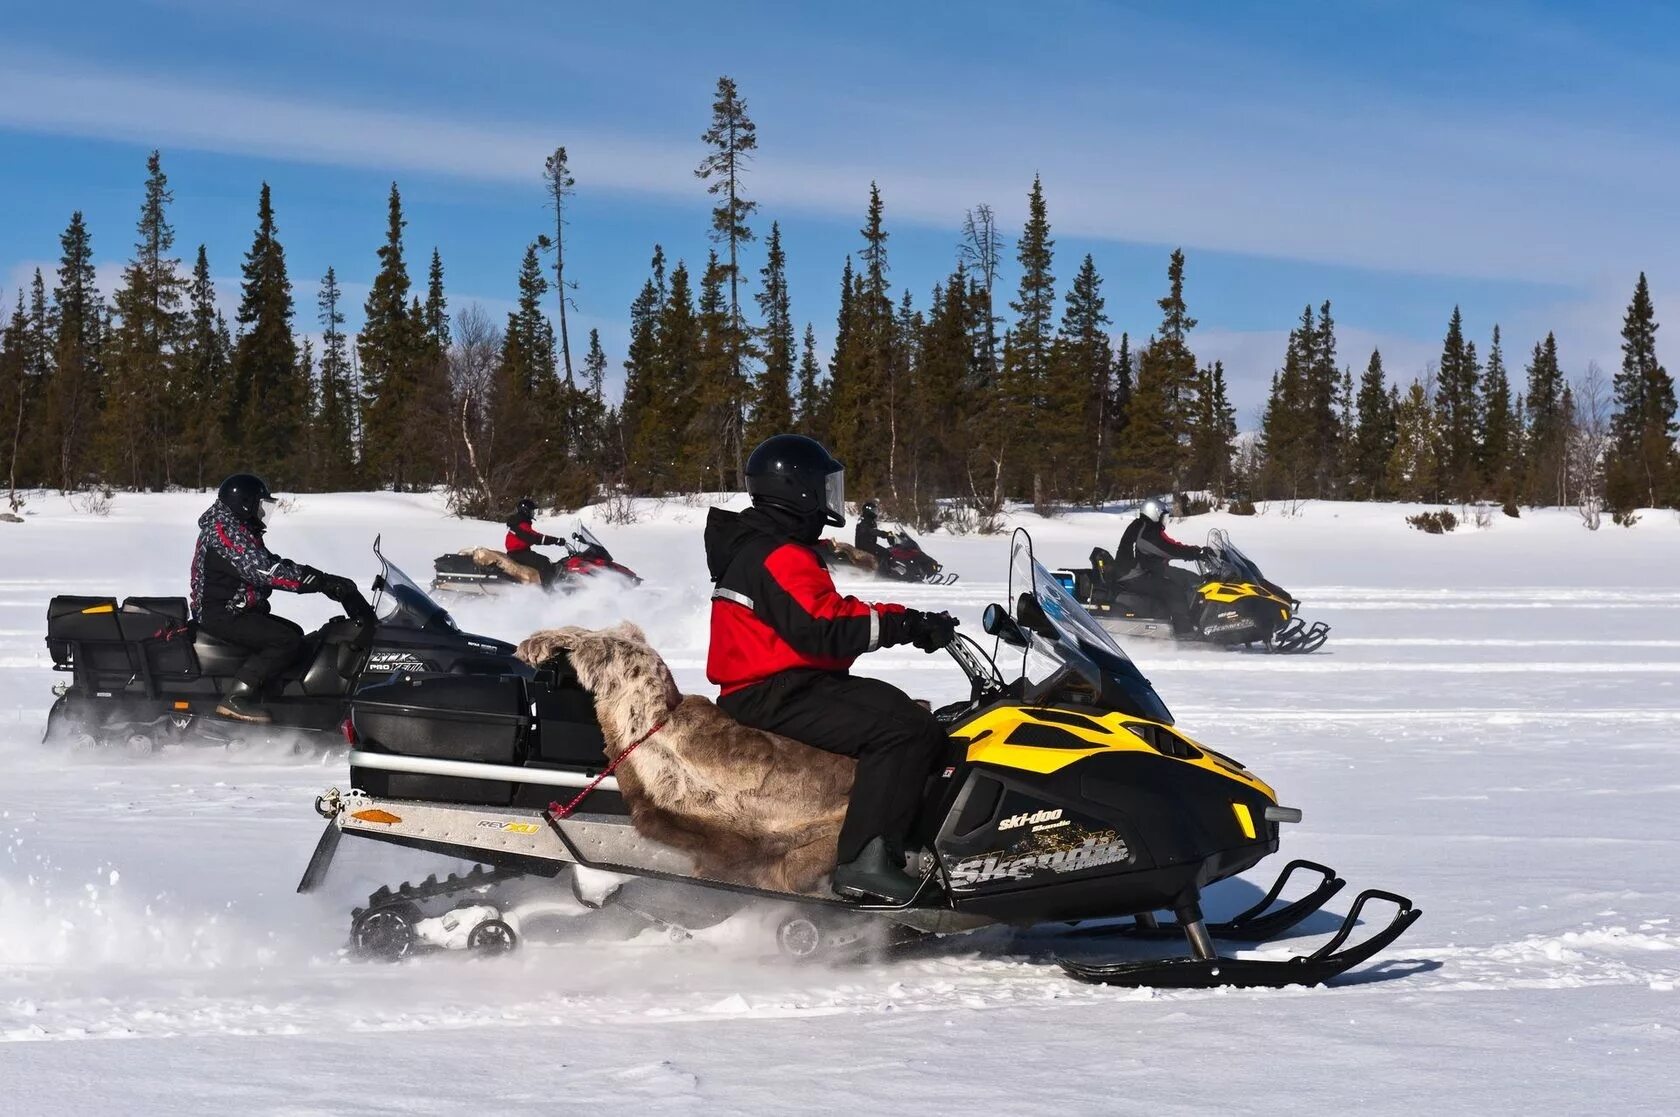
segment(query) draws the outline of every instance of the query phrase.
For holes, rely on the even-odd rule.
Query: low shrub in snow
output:
[[[1437,512],[1425,512],[1406,517],[1406,522],[1415,528],[1429,534],[1442,534],[1454,531],[1458,525],[1458,518],[1449,509],[1443,509]]]

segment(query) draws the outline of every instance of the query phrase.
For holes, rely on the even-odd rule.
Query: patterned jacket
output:
[[[198,521],[200,532],[192,557],[190,610],[195,622],[208,613],[238,614],[249,612],[267,613],[269,595],[274,588],[298,592],[303,574],[298,565],[275,555],[265,547],[261,531],[240,519],[218,501],[205,511]]]

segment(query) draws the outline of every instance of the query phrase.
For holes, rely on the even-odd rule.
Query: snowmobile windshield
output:
[[[406,627],[437,631],[458,632],[458,626],[450,614],[405,573],[382,555],[376,539],[375,552],[381,563],[382,572],[378,582],[374,607],[381,624],[397,627]]]
[[[1150,683],[1107,631],[1098,624],[1056,577],[1034,559],[1030,536],[1022,529],[1017,529],[1012,540],[1009,599],[1016,607],[1018,622],[1020,597],[1031,595],[1055,632],[1071,649],[1087,658],[1102,674],[1100,701],[1121,712],[1167,724],[1173,721],[1171,714]]]
[[[589,555],[596,554],[604,560],[611,561],[611,555],[607,548],[600,541],[580,520],[575,527],[574,539],[582,545],[584,554]]]
[[[1233,544],[1224,530],[1215,528],[1209,531],[1206,547],[1213,557],[1213,565],[1217,573],[1227,578],[1261,583],[1264,579],[1257,565],[1244,553]]]

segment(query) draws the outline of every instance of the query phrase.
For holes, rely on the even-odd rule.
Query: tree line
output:
[[[270,188],[263,184],[233,323],[219,311],[204,245],[189,272],[173,254],[172,195],[157,151],[149,159],[133,251],[110,301],[95,286],[91,235],[80,212],[71,215],[52,288],[38,271],[0,331],[0,432],[9,435],[9,480],[16,487],[206,487],[234,469],[257,469],[283,490],[447,487],[458,511],[493,515],[523,494],[566,508],[612,496],[740,489],[745,453],[761,438],[788,429],[822,438],[847,464],[849,490],[922,527],[953,516],[983,527],[1012,499],[1048,510],[1158,493],[1202,492],[1217,500],[1334,498],[1600,505],[1615,510],[1680,503],[1673,381],[1656,357],[1654,304],[1641,274],[1623,326],[1623,367],[1608,384],[1596,367],[1571,383],[1551,335],[1535,343],[1522,380],[1513,385],[1497,326],[1483,360],[1454,309],[1439,361],[1408,384],[1391,382],[1376,351],[1359,377],[1339,361],[1331,303],[1307,307],[1290,336],[1254,437],[1240,440],[1222,363],[1195,356],[1183,251],[1169,255],[1158,321],[1115,335],[1094,257],[1084,254],[1058,296],[1057,259],[1044,186],[1035,177],[1013,253],[1020,277],[1013,293],[999,288],[1007,240],[990,205],[968,209],[952,268],[922,299],[893,283],[885,198],[871,185],[856,252],[840,268],[833,347],[821,358],[812,324],[793,316],[780,223],[763,228],[748,190],[758,134],[734,81],[719,78],[696,172],[712,199],[709,255],[691,265],[652,246],[646,278],[630,307],[622,397],[604,394],[608,360],[593,329],[575,373],[568,319],[579,279],[566,271],[565,242],[575,178],[564,146],[545,159],[540,178],[553,222],[532,238],[518,263],[515,308],[499,323],[474,304],[452,311],[436,248],[419,280],[410,276],[401,193],[393,183],[361,330],[349,336],[336,270],[321,276],[313,316],[321,342],[302,337]],[[760,267],[745,259],[763,232]]]

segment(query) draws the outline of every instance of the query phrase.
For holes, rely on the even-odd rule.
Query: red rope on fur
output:
[[[670,717],[669,712],[666,717],[657,722],[654,726],[613,759],[599,775],[579,792],[569,803],[562,805],[557,801],[551,802],[548,809],[552,818],[558,820],[567,818],[587,796],[593,792],[604,780],[611,776],[618,766],[638,747],[653,736],[668,723]]]

